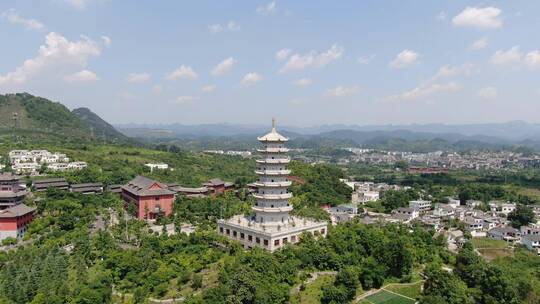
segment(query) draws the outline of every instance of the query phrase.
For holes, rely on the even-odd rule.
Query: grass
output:
[[[399,294],[410,298],[416,299],[420,297],[421,293],[421,287],[423,283],[422,281],[416,283],[408,285],[390,285],[384,288],[385,289]]]
[[[320,303],[320,300],[323,294],[322,288],[326,286],[333,284],[335,280],[335,275],[323,275],[318,277],[315,281],[305,286],[305,289],[295,294],[290,297],[290,303],[295,304],[301,304]]]
[[[487,248],[482,248],[484,249],[478,249],[483,258],[489,261],[491,261],[500,258],[509,256],[513,256],[513,251],[510,249]]]
[[[367,297],[364,301],[368,303],[379,304],[412,304],[416,302],[413,300],[385,290],[380,290],[380,291],[374,294]]]
[[[472,241],[473,244],[476,249],[503,249],[507,247],[507,243],[505,241],[497,240],[489,238],[473,238]]]

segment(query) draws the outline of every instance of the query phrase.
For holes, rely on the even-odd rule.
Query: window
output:
[[[320,233],[324,235],[325,233],[325,229],[321,229]]]
[[[228,229],[226,229],[226,234],[229,235],[230,234],[230,230]]]
[[[282,239],[282,243],[284,244],[288,243],[288,241],[287,237],[286,237]]]
[[[252,235],[248,235],[248,241],[251,242],[253,241],[253,239]]]
[[[220,227],[219,230],[222,235],[224,230],[223,228],[224,227]]]
[[[291,236],[291,242],[296,242],[296,236]]]
[[[268,246],[269,242],[267,239],[264,239],[264,245],[267,246]]]
[[[279,246],[280,242],[280,241],[281,240],[277,239],[275,240],[274,241],[274,246]]]
[[[258,237],[256,237],[256,243],[259,244],[260,244],[260,238]]]
[[[237,231],[233,231],[233,237],[237,237]]]
[[[240,238],[242,239],[246,238],[245,237],[244,233],[240,233]]]

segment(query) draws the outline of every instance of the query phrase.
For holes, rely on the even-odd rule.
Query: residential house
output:
[[[509,226],[504,226],[506,227],[497,227],[492,229],[488,231],[488,236],[491,238],[499,240],[503,240],[507,242],[512,243],[516,242],[520,240],[521,235],[519,230]]]

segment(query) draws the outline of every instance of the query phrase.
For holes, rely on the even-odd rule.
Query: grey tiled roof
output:
[[[135,195],[140,196],[165,195],[172,195],[176,193],[168,189],[168,186],[164,184],[154,180],[147,178],[143,176],[138,176],[135,178],[126,185],[123,186],[122,189]],[[156,184],[157,184],[159,188],[153,189],[149,189]]]

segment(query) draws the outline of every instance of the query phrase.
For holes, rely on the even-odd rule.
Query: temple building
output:
[[[0,174],[0,210],[14,206],[19,204],[23,201],[27,194],[26,188],[20,185],[19,178],[18,176],[10,174]]]
[[[249,216],[237,215],[227,220],[218,220],[218,232],[232,239],[240,241],[246,248],[260,247],[267,250],[272,251],[279,249],[288,243],[294,243],[298,242],[301,234],[305,232],[325,236],[327,232],[327,223],[314,221],[304,218],[300,218],[289,215],[293,208],[289,203],[292,193],[287,190],[291,183],[288,177],[291,171],[286,168],[291,159],[286,155],[288,149],[284,146],[288,139],[277,132],[275,127],[275,123],[273,119],[271,132],[258,138],[263,146],[257,151],[261,154],[261,158],[257,160],[257,168],[255,172],[259,176],[259,180],[254,184],[258,190],[254,193],[257,203],[252,208],[253,214]]]
[[[33,219],[34,213],[36,208],[27,206],[22,203],[0,211],[0,240],[10,237],[17,239],[21,239],[26,232],[29,224]]]
[[[168,186],[157,181],[142,176],[138,176],[122,187],[122,197],[128,206],[132,203],[136,208],[136,216],[140,219],[148,219],[153,220],[159,215],[168,216],[172,214],[172,210],[175,197],[175,191],[169,190]]]

